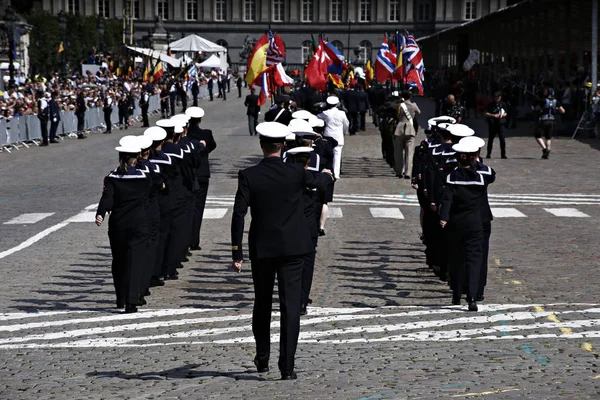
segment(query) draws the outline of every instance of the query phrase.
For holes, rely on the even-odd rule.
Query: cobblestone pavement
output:
[[[125,399],[202,398],[393,399],[476,398],[594,399],[600,397],[600,342],[599,255],[600,187],[597,180],[598,140],[557,138],[550,160],[543,160],[526,122],[508,134],[508,160],[493,158],[488,163],[498,171],[498,181],[489,189],[494,216],[488,289],[479,313],[467,313],[464,306],[449,306],[451,295],[447,287],[427,270],[419,238],[418,207],[407,180],[398,180],[381,159],[378,134],[373,127],[346,140],[342,179],[338,182],[326,236],[320,239],[312,306],[303,318],[297,361],[299,380],[282,383],[276,370],[277,345],[273,345],[271,373],[257,375],[252,362],[254,349],[250,327],[253,294],[247,265],[241,274],[229,273],[229,227],[237,170],[259,161],[258,139],[248,136],[242,99],[201,103],[208,113],[203,124],[213,129],[217,141],[202,246],[180,272],[180,279],[152,291],[147,308],[133,316],[115,313],[106,227],[96,228],[92,220],[103,177],[115,165],[117,155],[111,150],[124,132],[117,131],[112,135],[93,135],[85,141],[68,140],[48,148],[33,148],[0,154],[0,266],[4,275],[0,283],[0,398],[11,399]],[[467,121],[481,137],[486,137],[484,120]],[[421,99],[422,124],[431,113],[431,102]],[[273,342],[278,340],[278,314],[273,317]]]

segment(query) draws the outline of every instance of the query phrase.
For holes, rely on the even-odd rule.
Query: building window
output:
[[[198,7],[197,0],[186,0],[186,20],[197,20],[198,18]]]
[[[164,20],[168,20],[169,18],[169,13],[168,0],[158,0],[157,3],[157,14],[160,18]]]
[[[464,19],[467,20],[473,20],[477,18],[477,1],[475,0],[465,0],[464,15]]]
[[[338,40],[334,40],[336,41],[332,41],[332,44],[343,54],[344,47],[342,42]]]
[[[244,0],[244,4],[243,21],[250,22],[255,21],[256,17],[256,5],[255,0]]]
[[[330,0],[330,22],[341,22],[342,18],[342,9],[341,0]]]
[[[400,20],[400,1],[398,0],[389,0],[388,5],[388,21],[391,22],[399,22]]]
[[[110,18],[109,0],[98,0],[97,6],[98,16],[106,18]]]
[[[284,20],[284,0],[273,0],[272,3],[272,21],[275,22],[283,22]]]
[[[432,4],[430,0],[419,0],[417,6],[417,10],[416,20],[419,21],[429,21],[431,20],[432,12]]]
[[[304,22],[312,22],[313,20],[314,5],[312,0],[302,0],[301,3],[301,21]]]
[[[227,49],[228,49],[228,42],[222,39],[220,39],[216,41],[216,45],[217,44]]]
[[[79,5],[79,0],[67,0],[67,13],[73,14],[78,13],[79,13],[80,10]]]
[[[370,42],[368,41],[361,41],[358,48],[357,60],[357,64],[366,64],[367,61],[371,59],[372,51],[372,46]]]
[[[225,21],[226,19],[226,0],[215,0],[215,21]]]
[[[309,61],[312,57],[312,43],[309,41],[304,41],[303,43],[302,41],[301,54],[301,62],[304,63]]]
[[[140,17],[140,4],[139,0],[132,0],[131,5],[132,3],[132,14],[134,19],[139,19]]]
[[[359,22],[370,22],[371,20],[371,1],[369,0],[360,0],[359,7]]]

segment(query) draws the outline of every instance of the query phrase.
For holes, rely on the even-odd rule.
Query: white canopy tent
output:
[[[198,65],[199,67],[206,68],[221,68],[222,62],[219,56],[213,54],[206,60],[199,64]],[[224,68],[228,68],[228,64],[226,63],[225,62],[226,67]]]
[[[126,46],[131,50],[144,55],[149,56],[155,59],[159,59],[162,61],[167,63],[173,67],[178,68],[182,65],[180,60],[176,58],[156,50],[144,48],[135,47],[131,46]]]
[[[228,66],[227,67],[226,56],[227,50],[226,48],[201,37],[193,34],[181,39],[170,43],[164,46],[165,50],[169,48],[173,51],[182,52],[191,52],[198,53],[196,52],[218,53],[219,55],[220,63],[219,68],[224,71],[226,71]]]

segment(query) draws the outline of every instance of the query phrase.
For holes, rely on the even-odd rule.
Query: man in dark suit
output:
[[[191,86],[191,90],[193,102],[193,106],[195,107],[198,106],[199,85],[197,78],[193,78],[193,80]]]
[[[359,120],[358,122],[359,108],[359,94],[352,88],[347,90],[344,97],[344,104],[347,110],[350,117],[349,120],[350,124],[349,129],[349,134],[354,135],[358,130]]]
[[[330,171],[313,175],[298,164],[285,164],[280,157],[284,139],[290,132],[289,128],[279,123],[268,122],[257,125],[264,158],[258,165],[239,171],[238,186],[233,211],[231,231],[232,241],[232,270],[241,272],[243,258],[242,243],[244,228],[244,219],[250,206],[252,219],[249,234],[249,255],[255,294],[252,327],[258,353],[254,360],[258,372],[267,372],[270,353],[270,327],[274,281],[277,275],[279,299],[281,314],[281,325],[279,367],[283,380],[296,379],[294,360],[300,328],[301,285],[304,255],[314,250],[309,227],[303,211],[303,192],[308,187],[324,187],[334,181]]]
[[[214,81],[212,76],[211,75],[208,79],[207,85],[209,93],[210,101],[213,101],[213,97]]]
[[[241,76],[242,75],[237,75],[236,84],[236,85],[238,89],[238,98],[241,98],[242,96],[242,92],[243,80]]]
[[[292,113],[288,110],[287,105],[288,100],[286,96],[280,95],[276,95],[275,100],[276,106],[268,111],[265,115],[265,122],[278,122],[287,126],[292,119]]]
[[[198,186],[193,192],[194,200],[194,209],[192,225],[192,234],[190,246],[190,250],[201,250],[200,243],[200,233],[207,196],[210,177],[209,155],[217,146],[211,130],[200,128],[201,121],[205,113],[203,109],[198,107],[191,107],[186,110],[186,115],[190,117],[189,126],[187,136],[192,139],[205,142],[205,146],[199,154],[199,164],[195,169],[195,174]]]
[[[368,95],[364,90],[363,86],[359,86],[358,93],[359,106],[360,122],[360,128],[361,132],[366,130],[366,112],[370,109],[370,105]]]
[[[56,137],[59,124],[61,119],[60,116],[60,112],[58,104],[56,99],[58,98],[58,92],[54,91],[51,95],[51,99],[48,104],[48,113],[50,122],[49,143],[60,143]]]
[[[253,87],[250,89],[251,93],[246,96],[244,104],[247,108],[247,112],[249,132],[251,136],[257,134],[255,129],[258,122],[258,117],[260,110],[260,106],[258,106],[258,102],[259,98],[255,93],[255,88]]]

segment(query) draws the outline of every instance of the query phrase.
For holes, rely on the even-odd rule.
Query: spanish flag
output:
[[[247,70],[245,80],[248,84],[248,85],[252,85],[255,80],[267,69],[266,61],[267,57],[267,52],[269,44],[268,38],[265,33],[257,42],[251,54],[248,59]]]
[[[335,74],[329,74],[329,78],[332,84],[339,88],[343,89],[344,88],[344,84],[341,79],[339,75]]]
[[[365,67],[365,78],[368,84],[369,83],[373,80],[374,75],[374,71],[370,60],[368,60]]]
[[[57,53],[59,54],[64,51],[64,49],[63,42],[61,41],[58,48],[58,52]]]

